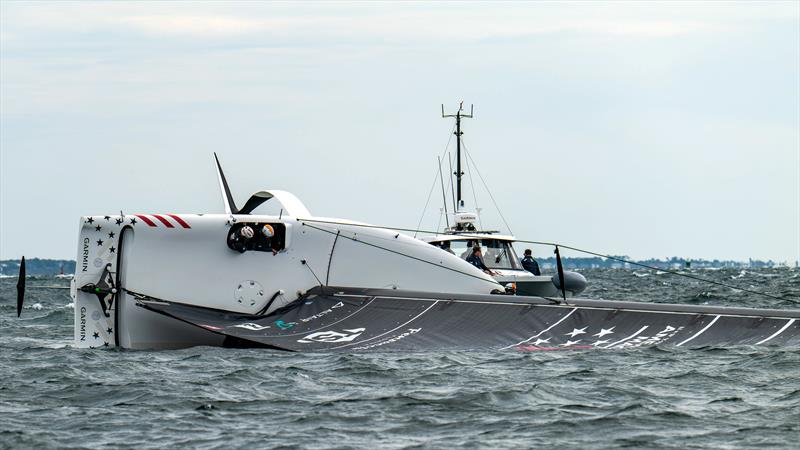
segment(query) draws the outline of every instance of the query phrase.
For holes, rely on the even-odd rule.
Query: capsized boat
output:
[[[128,214],[84,216],[80,220],[76,270],[70,289],[75,308],[74,341],[77,348],[167,349],[199,345],[264,347],[292,351],[417,351],[443,349],[514,349],[524,351],[584,349],[611,349],[666,345],[682,347],[736,345],[800,345],[800,311],[676,305],[509,295],[495,279],[454,254],[393,230],[344,219],[314,217],[297,197],[286,191],[268,190],[255,193],[242,208],[237,208],[217,159],[218,178],[223,194],[225,214]],[[254,215],[253,210],[268,200],[281,204],[279,215]],[[22,311],[25,289],[25,263],[22,259],[18,284],[18,314]]]
[[[225,214],[162,214],[154,213],[95,215],[80,218],[76,271],[71,291],[75,306],[75,342],[77,347],[119,347],[137,349],[175,348],[196,345],[224,345],[226,337],[190,323],[166,317],[142,306],[145,298],[184,302],[195,307],[251,316],[263,316],[305,297],[313,287],[330,285],[451,292],[455,295],[500,292],[504,287],[463,260],[406,235],[388,229],[359,227],[360,222],[315,217],[296,196],[286,191],[268,190],[257,192],[240,208],[236,207],[223,172],[217,159],[218,176],[225,207]],[[268,201],[278,202],[282,210],[277,216],[253,214],[253,209]],[[247,227],[253,236],[246,246],[236,249],[232,242]],[[269,238],[260,232],[265,229],[271,230]]]

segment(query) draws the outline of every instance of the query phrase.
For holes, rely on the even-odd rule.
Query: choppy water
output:
[[[80,351],[71,348],[72,311],[66,291],[30,290],[22,320],[15,317],[15,279],[0,279],[0,448],[53,447],[148,447],[425,448],[481,447],[502,448],[800,448],[800,349],[754,347],[689,349],[659,348],[613,351],[380,354],[296,354],[262,350],[199,347],[177,351]],[[782,308],[799,308],[800,270],[769,269],[756,271],[724,270],[693,273],[786,297],[784,301],[757,297],[653,272],[612,270],[583,271],[591,283],[586,297]],[[36,279],[29,284],[66,284],[56,279]]]

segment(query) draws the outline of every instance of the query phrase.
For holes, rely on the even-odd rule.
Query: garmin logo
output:
[[[87,272],[88,268],[89,247],[90,239],[87,237],[85,237],[83,243],[82,267],[82,272]]]
[[[86,335],[86,307],[81,307],[80,312],[80,341],[85,341]]]

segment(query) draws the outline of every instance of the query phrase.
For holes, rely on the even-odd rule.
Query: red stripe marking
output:
[[[156,224],[151,220],[147,217],[143,215],[137,214],[134,215],[144,222],[148,225],[152,227],[156,227]]]
[[[187,222],[177,215],[173,214],[166,214],[173,219],[178,223],[184,228],[191,228]]]
[[[174,228],[174,226],[168,221],[163,217],[159,215],[155,214],[150,214],[157,219],[162,223],[168,228]]]

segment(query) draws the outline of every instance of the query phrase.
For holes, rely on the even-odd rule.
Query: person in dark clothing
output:
[[[250,242],[254,235],[254,230],[249,226],[245,225],[240,229],[230,234],[228,238],[228,246],[233,250],[243,253],[249,249]]]
[[[529,272],[537,276],[541,275],[540,269],[538,264],[536,260],[532,258],[532,253],[531,249],[526,249],[524,252],[524,256],[521,262],[524,269]]]
[[[450,241],[443,241],[441,244],[441,248],[445,251],[450,253],[451,254],[455,254],[451,247]]]
[[[490,275],[494,274],[484,263],[482,257],[481,246],[475,246],[472,250],[472,252],[466,259],[467,262],[478,268],[482,270],[486,273]]]
[[[270,224],[265,224],[260,227],[260,236],[258,239],[254,239],[254,250],[263,251],[268,251],[272,252],[273,256],[277,254],[278,251],[275,247],[277,243],[272,241],[275,236],[275,230]]]

